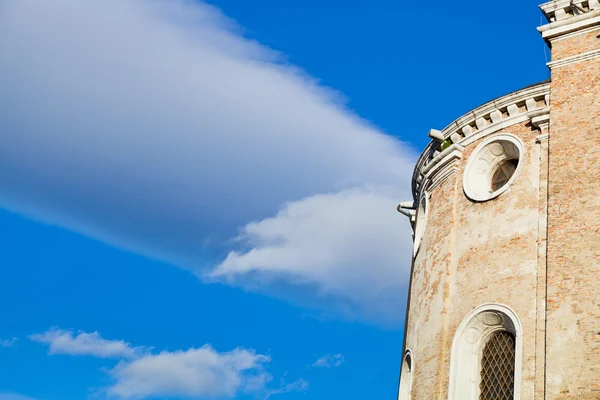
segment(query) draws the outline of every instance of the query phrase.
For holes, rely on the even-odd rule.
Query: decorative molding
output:
[[[547,105],[546,107],[532,111],[527,114],[529,118],[534,119],[539,118],[545,116],[549,116],[550,110],[550,109]]]
[[[540,130],[542,133],[538,138],[545,135],[547,136],[549,128],[550,118],[550,108],[546,106],[546,108],[539,110],[533,112],[528,114],[531,118],[531,122],[533,126]]]
[[[600,57],[600,49],[596,49],[569,57],[547,63],[547,66],[552,69],[566,66],[577,63],[596,58]]]
[[[549,140],[549,135],[550,134],[547,133],[543,134],[536,136],[536,143],[541,143]]]
[[[546,25],[539,27],[538,30],[546,41],[549,41],[558,37],[595,26],[600,25],[600,9],[595,9],[585,13],[552,22]]]
[[[436,138],[428,144],[416,164],[412,182],[413,197],[417,202],[424,187],[430,190],[438,186],[454,173],[458,171],[458,158],[452,159],[452,164],[445,158],[455,150],[459,150],[461,156],[465,147],[482,138],[511,126],[529,121],[536,116],[536,112],[546,113],[550,104],[550,82],[543,82],[500,97],[473,110],[454,121],[443,130],[435,132]],[[441,152],[438,150],[442,139],[449,140],[453,143],[450,147]],[[434,174],[428,172],[435,169],[441,172]]]
[[[553,42],[557,42],[577,36],[584,34],[585,34],[596,31],[600,31],[600,25],[596,25],[598,26],[593,26],[568,33],[554,39],[553,38]]]
[[[459,133],[461,138],[470,136],[481,130],[524,112],[523,105],[528,111],[539,107],[535,102],[543,102],[547,105],[545,97],[550,94],[550,86],[548,82],[544,82],[506,95],[498,98],[479,107],[457,119],[442,131],[443,138],[448,139],[455,133]],[[500,121],[498,111],[502,117]]]
[[[549,23],[559,22],[579,17],[595,10],[600,9],[600,4],[599,0],[553,0],[539,6]]]
[[[462,153],[465,148],[456,143],[436,157],[440,158],[434,163],[430,163],[425,167],[423,172],[427,183],[425,189],[427,191],[431,191],[439,186],[451,176],[459,170],[458,166],[458,162],[462,157]]]
[[[439,169],[439,165],[451,155],[455,152],[458,152],[462,157],[462,152],[464,151],[464,147],[459,144],[454,144],[442,152],[438,154],[428,163],[422,168],[421,172],[426,178],[431,176],[431,170],[437,170],[436,165]]]
[[[491,125],[485,129],[478,132],[469,137],[462,140],[460,144],[465,147],[484,137],[496,132],[501,131],[510,126],[529,121],[531,118],[526,113],[510,118],[505,119],[500,123],[493,125]]]

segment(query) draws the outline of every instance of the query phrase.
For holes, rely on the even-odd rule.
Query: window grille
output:
[[[498,190],[508,183],[508,182],[514,174],[516,170],[518,162],[517,160],[509,160],[509,161],[501,163],[493,175],[491,184],[492,186],[492,190],[494,191]]]
[[[515,354],[515,337],[510,333],[505,331],[495,332],[483,349],[481,368],[480,400],[513,400],[514,396]]]

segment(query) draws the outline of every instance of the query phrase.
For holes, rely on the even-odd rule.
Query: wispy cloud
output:
[[[322,368],[329,368],[338,367],[343,364],[345,360],[343,354],[328,354],[318,358],[312,366]]]
[[[34,398],[15,393],[7,392],[0,392],[0,400],[36,400]]]
[[[408,225],[395,213],[395,203],[408,197],[414,154],[409,147],[385,134],[347,109],[336,92],[324,87],[296,67],[286,64],[276,52],[244,37],[240,28],[207,3],[182,1],[106,0],[99,2],[71,1],[5,0],[0,13],[0,173],[0,206],[193,270],[204,279],[217,280],[284,297],[310,305],[333,307],[349,315],[379,321],[400,322],[402,300],[396,296],[406,282],[410,259],[410,235]],[[281,285],[296,287],[297,291],[281,290]],[[241,241],[230,243],[242,230]],[[213,254],[227,256],[216,261]]]
[[[0,339],[0,347],[4,347],[6,348],[15,346],[18,340],[18,338],[14,337],[11,339]]]
[[[49,354],[54,355],[63,354],[67,355],[88,356],[92,356],[104,358],[130,358],[142,355],[150,349],[142,347],[134,347],[122,340],[111,340],[103,339],[98,332],[87,333],[79,331],[76,335],[73,331],[62,330],[58,328],[52,328],[43,333],[31,335],[27,337],[32,341],[48,345],[49,347]]]
[[[272,396],[280,394],[295,392],[300,391],[307,391],[309,386],[308,382],[303,379],[299,379],[289,384],[282,384],[281,388],[275,389],[271,389],[267,391],[265,396],[265,400]]]

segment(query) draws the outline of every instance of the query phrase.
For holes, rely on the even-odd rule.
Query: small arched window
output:
[[[472,311],[463,321],[458,328],[452,346],[449,396],[449,400],[520,400],[520,394],[522,355],[522,329],[521,324],[515,313],[508,307],[497,304],[487,304],[479,307]]]
[[[398,400],[411,400],[412,384],[413,362],[411,350],[406,350],[404,358],[402,364],[401,371],[399,393]]]

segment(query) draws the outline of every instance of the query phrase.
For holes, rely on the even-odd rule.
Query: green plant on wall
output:
[[[452,141],[449,139],[447,139],[443,141],[440,146],[440,150],[443,151],[452,145]]]

